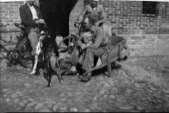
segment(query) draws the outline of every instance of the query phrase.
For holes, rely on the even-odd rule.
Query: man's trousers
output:
[[[82,70],[83,68],[86,72],[87,71],[93,67],[94,65],[94,58],[97,57],[97,58],[100,57],[103,63],[104,61],[105,63],[107,56],[106,48],[104,47],[101,47],[97,48],[87,48],[87,51],[86,49],[84,59],[82,65]]]
[[[32,48],[32,55],[35,55],[36,53],[36,47],[38,42],[38,38],[39,30],[36,26],[36,28],[32,28],[30,29],[30,33],[28,34],[28,38],[30,41]]]

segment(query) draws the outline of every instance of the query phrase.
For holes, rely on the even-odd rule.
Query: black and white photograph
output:
[[[169,0],[0,0],[0,113],[13,112],[169,112]]]

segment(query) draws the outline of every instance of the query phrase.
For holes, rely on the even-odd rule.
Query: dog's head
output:
[[[59,53],[58,48],[57,46],[51,43],[49,43],[47,47],[46,54],[50,56],[56,55],[55,56],[59,57]]]

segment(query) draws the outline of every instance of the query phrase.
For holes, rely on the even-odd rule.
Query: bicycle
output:
[[[28,38],[27,39],[27,34],[25,33],[25,29],[24,25],[23,25],[20,23],[15,22],[14,25],[21,30],[21,32],[19,36],[17,38],[18,40],[13,50],[10,50],[7,55],[9,62],[8,66],[11,67],[11,66],[19,64],[20,65],[25,68],[32,68],[34,62],[34,58],[31,53],[32,49]]]
[[[59,63],[59,67],[61,71],[61,75],[70,73],[74,75],[75,74],[77,74],[77,72],[71,72],[70,70],[74,65],[77,68],[79,56],[82,54],[80,53],[83,53],[82,49],[79,47],[77,42],[79,42],[77,41],[82,39],[80,38],[82,33],[85,31],[84,23],[82,22],[79,23],[75,22],[74,25],[78,30],[78,32],[76,33],[72,33],[63,39],[58,45],[59,51],[58,49],[59,53],[68,53],[70,56],[62,58],[59,57],[58,60]],[[65,40],[68,40],[69,42],[67,47],[62,47],[62,45]]]
[[[68,52],[68,54],[71,54],[73,50],[76,45],[77,39],[78,41],[81,35],[85,30],[84,28],[84,24],[83,21],[79,23],[77,22],[75,22],[74,25],[78,30],[78,32],[76,33],[72,33],[64,38],[59,44],[58,46],[59,48],[59,52]],[[61,47],[61,46],[65,40],[68,40],[69,42],[67,47]]]
[[[29,40],[27,36],[29,35],[27,34],[26,34],[25,30],[25,26],[22,24],[18,22],[14,22],[14,25],[21,30],[21,32],[20,34],[17,38],[18,40],[14,48],[15,49],[9,50],[6,49],[6,48],[1,45],[0,44],[0,48],[2,46],[2,47],[6,52],[7,53],[6,58],[8,61],[8,66],[10,67],[14,65],[18,65],[18,64],[25,68],[29,68],[31,69],[33,68],[34,60],[34,56],[30,53],[32,52],[32,48]],[[41,27],[43,26],[39,25],[38,26],[40,30],[40,31],[44,29]]]

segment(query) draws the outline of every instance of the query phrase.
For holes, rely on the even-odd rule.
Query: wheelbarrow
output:
[[[107,56],[106,60],[99,65],[94,67],[90,69],[82,75],[84,76],[88,74],[90,72],[91,72],[104,68],[106,66],[107,66],[108,74],[108,76],[111,76],[111,70],[112,72],[111,63],[113,63],[117,61],[122,61],[127,59],[130,53],[126,43],[128,41],[125,38],[113,35],[111,39],[110,37],[109,43],[106,48],[105,54],[107,54]]]

